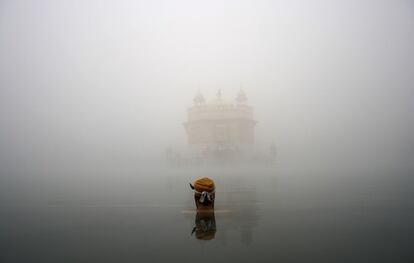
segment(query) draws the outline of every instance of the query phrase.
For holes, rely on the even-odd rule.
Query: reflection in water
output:
[[[1,262],[193,262],[263,262],[335,262],[339,259],[346,262],[394,262],[397,254],[399,262],[410,262],[414,219],[412,194],[414,183],[413,174],[385,176],[372,175],[333,177],[329,174],[318,175],[285,173],[273,174],[258,171],[233,173],[221,171],[207,173],[216,181],[216,198],[214,214],[196,214],[193,192],[188,187],[189,179],[201,176],[193,171],[170,174],[168,170],[158,174],[149,174],[147,179],[136,176],[136,170],[126,175],[121,173],[116,179],[106,176],[74,173],[71,181],[67,182],[56,176],[48,174],[38,179],[17,174],[11,182],[0,177],[0,232]],[[40,189],[25,193],[20,182],[30,182]],[[163,180],[168,176],[172,177],[170,181]]]
[[[192,236],[195,232],[195,237],[200,240],[211,240],[215,238],[216,228],[216,224],[214,212],[197,212],[195,219],[195,225],[191,233]]]
[[[231,213],[220,214],[218,219],[220,222],[220,237],[223,244],[227,244],[231,240],[235,233],[237,233],[240,241],[242,244],[249,245],[254,242],[254,228],[258,225],[259,219],[258,202],[258,198],[256,190],[257,178],[252,177],[250,173],[238,172],[240,173],[229,174],[220,178],[218,181],[217,185],[220,185],[220,198],[216,199],[218,208],[231,209]]]
[[[259,201],[257,195],[255,178],[249,174],[240,172],[232,174],[216,174],[209,172],[216,182],[217,194],[215,201],[215,205],[214,209],[207,205],[199,205],[197,196],[192,197],[195,201],[197,214],[195,220],[195,225],[192,234],[196,233],[195,235],[197,239],[209,240],[214,239],[225,246],[237,236],[241,244],[248,245],[254,243],[254,230],[258,225],[260,219],[258,205]],[[188,219],[194,220],[193,214],[194,210],[194,204],[189,195],[186,200],[188,209],[186,214]],[[220,231],[216,233],[216,226],[217,222],[220,226]],[[204,237],[212,234],[209,238]]]

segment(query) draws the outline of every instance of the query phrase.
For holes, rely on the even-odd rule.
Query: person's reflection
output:
[[[198,211],[195,218],[195,226],[192,231],[191,234],[192,236],[195,232],[195,237],[200,240],[211,240],[215,238],[216,228],[216,223],[215,218],[214,211]]]

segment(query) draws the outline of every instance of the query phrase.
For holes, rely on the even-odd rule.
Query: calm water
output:
[[[52,172],[36,171],[4,174],[1,178],[0,209],[0,262],[412,262],[414,252],[414,215],[412,195],[414,188],[413,180],[409,172],[363,172],[321,173],[296,170],[244,169],[235,170],[228,167],[208,170],[190,169],[171,170],[165,169],[131,169],[122,171],[98,169],[56,169]],[[197,217],[188,183],[200,176],[213,177],[217,185],[216,213],[203,218]]]

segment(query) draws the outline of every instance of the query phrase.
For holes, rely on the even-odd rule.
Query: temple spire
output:
[[[245,93],[242,88],[241,86],[238,94],[236,98],[236,102],[239,104],[243,104],[247,103],[247,97]]]
[[[222,96],[221,92],[221,88],[220,90],[219,88],[216,94],[217,99],[221,99],[221,94]]]
[[[200,90],[199,88],[193,100],[194,104],[196,105],[200,105],[205,103],[205,99]]]

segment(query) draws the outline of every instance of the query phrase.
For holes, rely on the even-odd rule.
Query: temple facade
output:
[[[220,90],[216,93],[216,98],[207,102],[199,90],[194,98],[194,105],[187,110],[187,120],[184,125],[188,138],[188,142],[193,152],[204,155],[213,154],[229,155],[233,156],[238,153],[242,153],[251,149],[254,143],[254,130],[256,123],[253,116],[253,108],[247,102],[246,94],[240,89],[235,99],[234,103],[223,101]]]

